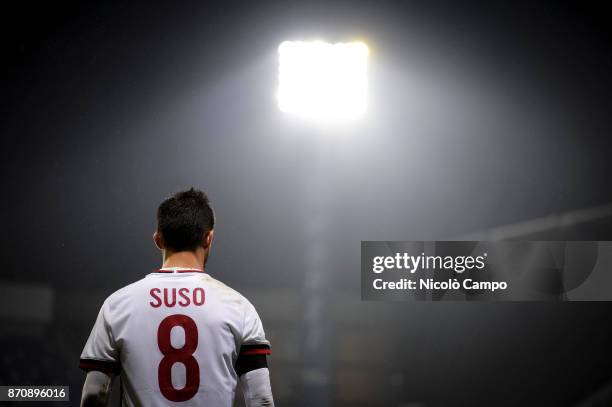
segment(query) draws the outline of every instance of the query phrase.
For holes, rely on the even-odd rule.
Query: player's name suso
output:
[[[488,291],[504,290],[508,288],[507,282],[503,281],[475,281],[471,279],[466,279],[462,281],[455,279],[450,279],[442,281],[437,281],[431,278],[421,278],[416,281],[403,278],[396,281],[385,281],[382,279],[373,279],[373,288],[377,290],[456,290],[460,289],[469,290],[490,290]]]
[[[186,307],[190,305],[200,306],[205,304],[205,290],[201,287],[192,288],[190,287],[183,287],[179,288],[152,288],[150,291],[150,295],[151,299],[149,305],[154,308],[158,308],[162,306],[171,308],[176,306],[181,307]]]

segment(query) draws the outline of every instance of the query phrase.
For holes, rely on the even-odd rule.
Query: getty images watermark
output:
[[[362,300],[500,301],[612,301],[612,242],[516,241],[484,242],[466,241],[408,242],[386,241],[363,241],[361,250]]]
[[[378,274],[391,270],[402,270],[411,274],[426,270],[439,270],[452,271],[457,274],[461,274],[466,271],[477,270],[484,270],[486,266],[487,253],[477,256],[454,256],[426,255],[422,253],[416,256],[405,252],[397,253],[393,256],[375,256],[372,260],[372,272]],[[471,278],[457,279],[459,278],[450,278],[443,280],[420,277],[416,279],[402,278],[386,282],[383,278],[375,278],[372,285],[374,289],[379,290],[393,289],[414,290],[418,289],[425,290],[447,290],[452,289],[457,290],[461,288],[468,290],[489,290],[494,291],[507,289],[508,285],[506,281],[476,281]]]

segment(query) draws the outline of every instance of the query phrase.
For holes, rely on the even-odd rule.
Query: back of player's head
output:
[[[163,239],[166,248],[173,251],[193,251],[202,244],[202,240],[204,235],[214,228],[214,213],[208,198],[204,192],[197,189],[192,188],[188,190],[179,192],[168,198],[161,203],[157,212],[157,229]]]

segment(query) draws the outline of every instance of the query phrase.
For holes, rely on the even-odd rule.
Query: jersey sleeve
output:
[[[267,355],[271,354],[270,343],[266,338],[262,323],[255,309],[251,303],[246,300],[243,329],[241,340],[241,344],[238,356],[235,365],[235,369],[239,377],[251,371],[267,367]]]
[[[80,359],[80,368],[86,371],[97,370],[109,374],[118,374],[120,371],[119,350],[112,333],[108,301],[105,302],[99,312],[95,323],[82,352]]]
[[[241,345],[244,346],[255,346],[259,345],[270,349],[270,342],[266,339],[265,334],[261,320],[253,305],[247,301],[245,311]]]

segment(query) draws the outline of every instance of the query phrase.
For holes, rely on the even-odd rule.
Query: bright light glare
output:
[[[366,109],[366,91],[367,85],[366,70],[369,50],[366,45],[360,42],[342,43],[332,44],[320,41],[305,42],[301,41],[285,41],[279,45],[279,83],[277,96],[279,109],[284,112],[292,113],[306,118],[324,122],[334,122],[348,120],[362,115]]]

